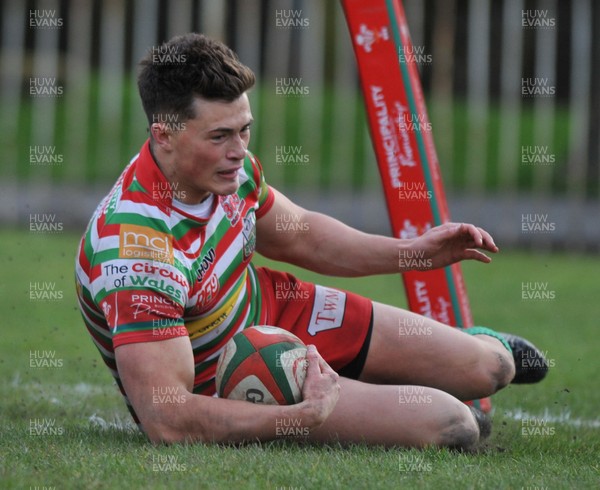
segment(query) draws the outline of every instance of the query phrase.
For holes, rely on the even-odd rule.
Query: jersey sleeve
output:
[[[95,301],[101,309],[111,333],[114,348],[124,344],[159,341],[188,335],[183,318],[184,311],[183,304],[179,299],[184,298],[186,293],[186,279],[174,265],[153,260],[142,259],[136,260],[127,259],[123,260],[117,259],[101,263],[100,275],[94,282]]]

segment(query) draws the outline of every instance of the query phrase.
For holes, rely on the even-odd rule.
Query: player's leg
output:
[[[310,434],[310,440],[321,442],[364,443],[389,446],[422,447],[432,445],[462,448],[469,448],[479,440],[479,428],[471,411],[466,405],[450,395],[434,388],[410,386],[376,385],[340,377],[341,392],[339,400],[334,410],[322,426]],[[406,395],[409,391],[418,395]]]
[[[451,328],[436,321],[395,307],[373,302],[374,311],[372,335],[366,361],[360,377],[362,381],[374,383],[413,384],[434,387],[447,392],[462,400],[481,398],[489,395],[508,384],[514,376],[515,372],[514,360],[511,354],[498,339],[487,335],[468,335],[457,329]]]

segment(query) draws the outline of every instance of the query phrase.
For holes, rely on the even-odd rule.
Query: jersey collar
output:
[[[152,201],[161,206],[172,209],[173,205],[173,198],[172,187],[160,169],[153,156],[150,149],[150,140],[148,139],[142,147],[137,160],[135,170],[135,178],[148,196]]]
[[[169,182],[162,172],[152,154],[150,148],[150,140],[148,139],[144,144],[141,149],[135,164],[134,180],[130,185],[130,189],[135,186],[146,195],[153,203],[161,208],[169,215],[174,211],[194,221],[204,224],[208,222],[209,218],[203,219],[188,213],[174,206],[173,197],[173,189]],[[212,216],[220,200],[215,197],[210,214]]]

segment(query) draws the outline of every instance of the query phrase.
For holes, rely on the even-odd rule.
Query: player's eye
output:
[[[212,136],[211,135],[211,140],[217,142],[224,140],[226,135],[224,134],[217,134]]]

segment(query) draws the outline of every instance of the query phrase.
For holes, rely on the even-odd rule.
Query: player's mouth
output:
[[[223,178],[229,180],[234,180],[237,178],[239,170],[241,169],[241,166],[233,169],[226,170],[222,171],[218,171],[217,174],[218,175]]]

